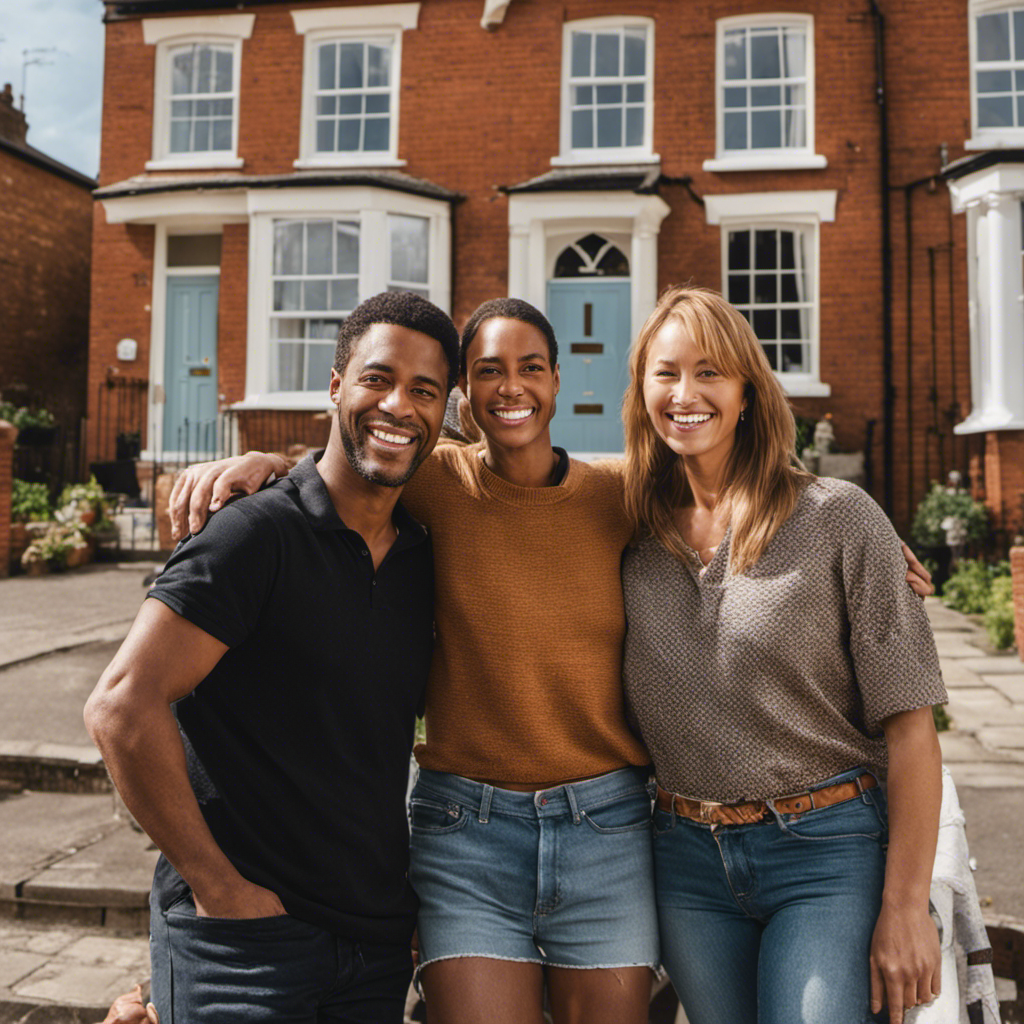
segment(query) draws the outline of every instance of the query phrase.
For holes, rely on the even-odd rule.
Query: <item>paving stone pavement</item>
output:
[[[116,924],[129,920],[123,909],[142,899],[156,854],[125,822],[114,817],[116,803],[106,794],[34,793],[0,797],[0,903],[30,896],[76,912],[63,921],[21,920],[0,916],[0,1024],[98,1024],[113,998],[148,977],[147,939],[137,931],[118,931]],[[98,759],[81,726],[81,703],[132,620],[143,597],[142,580],[152,565],[95,566],[62,577],[0,579],[0,761],[25,756],[95,770]],[[1024,923],[1024,889],[1019,853],[1024,847],[1024,664],[1015,653],[993,653],[981,627],[932,598],[926,601],[950,698],[947,708],[954,727],[940,736],[944,760],[954,776],[967,817],[969,840],[979,863],[975,881],[986,913]],[[93,921],[82,915],[99,904],[107,908]]]

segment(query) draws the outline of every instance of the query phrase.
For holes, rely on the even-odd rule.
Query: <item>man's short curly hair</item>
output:
[[[459,374],[466,374],[466,353],[480,326],[486,321],[493,318],[507,318],[521,321],[534,327],[544,335],[549,352],[549,361],[553,370],[557,363],[558,355],[557,343],[554,331],[548,319],[535,307],[524,300],[516,298],[498,298],[484,302],[471,314],[463,329],[459,357]]]
[[[351,357],[352,347],[372,325],[380,323],[396,325],[420,332],[438,341],[444,352],[448,367],[447,390],[451,390],[457,380],[459,364],[459,335],[450,317],[437,306],[420,296],[410,292],[397,291],[379,293],[361,302],[345,320],[339,331],[335,353],[334,370],[343,375]]]

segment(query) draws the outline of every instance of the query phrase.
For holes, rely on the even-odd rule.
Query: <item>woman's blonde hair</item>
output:
[[[682,461],[659,436],[652,425],[644,400],[644,379],[648,354],[655,336],[670,318],[679,322],[707,359],[725,376],[744,381],[746,405],[725,470],[726,487],[721,497],[731,503],[730,570],[739,573],[753,565],[792,512],[800,492],[810,476],[795,458],[795,420],[784,392],[771,369],[763,349],[745,318],[715,290],[683,284],[667,288],[641,329],[631,349],[629,359],[630,379],[623,401],[626,458],[625,501],[639,538],[651,534],[676,556],[686,560],[688,551],[676,523],[674,511],[693,500]]]

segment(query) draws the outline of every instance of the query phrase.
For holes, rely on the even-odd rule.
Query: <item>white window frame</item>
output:
[[[645,17],[614,16],[584,19],[568,22],[563,25],[561,85],[560,152],[550,163],[557,166],[656,163],[661,159],[653,150],[654,93],[655,89],[654,71],[655,24],[653,19]],[[571,70],[572,48],[572,34],[576,31],[596,31],[609,29],[642,28],[646,29],[644,123],[643,142],[640,146],[600,147],[573,150],[571,135],[572,84]]]
[[[255,18],[254,14],[223,15],[141,19],[145,44],[156,46],[152,146],[152,157],[145,165],[146,170],[165,170],[211,168],[241,168],[245,161],[238,157],[238,144],[241,98],[240,94],[242,41],[251,37]],[[232,48],[232,93],[233,105],[231,150],[188,153],[174,153],[170,152],[171,54],[176,48],[194,44],[206,44]]]
[[[398,134],[403,32],[418,27],[420,3],[399,3],[383,5],[295,10],[291,11],[296,33],[304,36],[300,156],[294,162],[295,168],[352,167],[402,167],[406,162],[398,158]],[[326,42],[387,43],[391,49],[391,61],[389,145],[385,151],[319,153],[316,149],[316,92],[318,47]]]
[[[810,368],[809,372],[793,373],[774,371],[789,396],[796,397],[828,397],[831,393],[831,386],[820,379],[820,223],[834,221],[837,193],[831,189],[805,192],[779,192],[705,196],[706,223],[721,226],[721,279],[724,294],[728,284],[728,235],[730,231],[768,229],[803,231],[809,237],[808,251],[810,286],[810,329],[808,339]]]
[[[723,172],[761,170],[817,169],[827,167],[827,159],[822,155],[815,153],[815,66],[814,19],[811,14],[769,13],[767,14],[737,16],[719,19],[716,23],[715,66],[715,94],[716,156],[703,162],[704,171]],[[725,85],[724,52],[726,32],[740,28],[761,28],[765,27],[803,28],[805,34],[806,124],[806,145],[799,147],[784,147],[770,149],[726,150],[724,144],[724,93]]]
[[[1024,9],[1024,0],[970,0],[968,12],[968,30],[970,97],[972,137],[963,143],[966,150],[985,150],[1003,148],[1015,148],[1024,145],[1024,126],[1013,128],[978,127],[977,63],[976,59],[977,37],[977,17],[985,15]],[[1012,67],[1012,60],[999,67]]]
[[[359,300],[386,290],[392,282],[388,214],[402,214],[429,219],[429,255],[427,288],[429,300],[447,311],[450,305],[450,207],[447,202],[368,186],[308,189],[253,190],[249,192],[250,225],[248,319],[245,399],[234,408],[280,408],[321,410],[328,407],[328,390],[318,391],[270,391],[271,320],[274,315],[272,282],[274,221],[281,219],[325,219],[354,221],[360,224]]]

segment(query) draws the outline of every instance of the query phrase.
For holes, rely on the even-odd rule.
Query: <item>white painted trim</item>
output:
[[[967,140],[963,143],[965,151],[983,151],[1018,148],[1024,147],[1024,129],[1016,128],[1012,129],[976,129],[975,137]]]
[[[731,220],[753,221],[758,219],[784,217],[788,219],[803,217],[813,218],[817,222],[834,222],[837,197],[837,190],[815,190],[811,191],[749,193],[705,196],[705,210],[707,223],[712,225]]]
[[[421,2],[342,7],[318,8],[291,11],[296,33],[301,34],[318,31],[335,31],[391,28],[401,30],[417,29]]]
[[[553,166],[569,166],[614,163],[641,163],[661,159],[653,155],[653,126],[655,114],[655,93],[656,89],[654,61],[655,41],[655,22],[654,18],[635,16],[607,16],[574,20],[563,23],[560,111],[560,152],[552,161]],[[571,37],[573,31],[597,30],[602,28],[644,28],[646,32],[645,58],[646,62],[644,74],[645,84],[644,133],[642,145],[633,147],[597,148],[574,150],[571,143],[570,91],[571,71]]]
[[[715,158],[704,163],[703,169],[709,171],[818,168],[826,166],[825,158],[815,153],[816,88],[815,73],[815,32],[814,15],[808,14],[779,12],[726,17],[716,20],[715,58]],[[727,150],[724,145],[724,124],[723,91],[725,86],[724,71],[724,38],[727,31],[743,27],[803,27],[805,32],[806,128],[806,144],[801,147],[781,147],[777,150]],[[784,165],[780,162],[787,154],[790,160],[807,160],[812,162],[788,162]],[[746,162],[746,167],[732,166],[733,160]],[[770,159],[778,153],[778,162]],[[760,163],[763,159],[771,162]]]
[[[480,23],[482,28],[489,30],[493,30],[499,25],[503,23],[511,0],[484,0],[484,8]]]
[[[221,271],[219,265],[214,266],[173,267],[166,267],[165,271],[166,277],[185,276],[219,276]]]
[[[214,152],[197,153],[194,159],[183,158],[179,155],[169,158],[154,159],[146,162],[144,166],[147,171],[181,170],[222,169],[241,169],[244,165],[244,160],[226,152],[221,156]]]
[[[292,165],[297,169],[336,169],[350,168],[355,166],[371,168],[401,168],[407,166],[407,161],[400,159],[396,159],[376,153],[363,153],[334,158],[325,156],[319,156],[314,158],[296,159]]]
[[[660,163],[661,159],[660,155],[645,151],[639,152],[628,150],[594,150],[592,155],[586,155],[592,151],[578,151],[573,155],[552,157],[550,161],[551,165],[557,167],[573,167],[619,165],[652,165]]]
[[[1024,165],[1016,164],[996,164],[948,182],[954,213],[960,213],[972,206],[988,203],[992,197],[1007,196],[1024,197]]]
[[[155,230],[152,277],[151,316],[149,359],[149,386],[147,401],[148,428],[146,432],[150,450],[158,452],[163,448],[163,415],[166,401],[165,378],[165,359],[167,243],[167,230],[165,224],[157,224]]]
[[[704,171],[724,173],[742,171],[821,169],[827,167],[827,159],[821,155],[793,150],[774,150],[770,151],[747,151],[747,155],[716,158],[703,161],[702,167]]]
[[[364,298],[386,289],[390,278],[387,214],[405,214],[426,218],[430,225],[429,299],[445,311],[450,310],[450,207],[447,202],[370,186],[338,187],[310,189],[296,188],[253,190],[248,193],[248,208],[250,215],[245,396],[245,408],[323,408],[326,397],[319,392],[269,392],[269,329],[272,312],[272,290],[270,286],[273,251],[273,220],[282,217],[353,219],[360,224],[359,298]]]
[[[255,20],[255,14],[236,14],[232,15],[203,15],[161,18],[142,18],[142,25],[144,41],[147,45],[155,45],[166,41],[198,36],[239,40],[251,38]]]
[[[976,68],[977,36],[976,18],[983,15],[1019,9],[1024,10],[1024,0],[968,0],[968,48],[970,103],[970,118],[972,129],[972,137],[964,143],[965,150],[972,151],[1024,146],[1024,128],[979,128],[977,121],[977,91]]]
[[[508,295],[525,299],[546,312],[551,242],[562,244],[568,236],[593,232],[630,238],[631,330],[634,337],[656,304],[658,285],[657,237],[662,222],[671,209],[660,196],[622,192],[520,193],[509,196],[509,262]]]
[[[186,36],[166,36],[158,41],[155,56],[154,101],[152,125],[151,158],[145,165],[147,170],[222,168],[237,168],[243,166],[244,161],[237,157],[241,100],[241,82],[242,42],[248,35],[219,34],[202,31],[202,26],[195,32]],[[170,51],[179,46],[204,43],[232,47],[232,145],[229,151],[207,151],[192,153],[171,153],[169,146],[170,105],[171,101],[170,84],[171,74]],[[208,18],[166,19],[178,22],[215,22],[222,19]],[[239,15],[234,17],[254,19],[256,15]]]
[[[241,187],[237,189],[208,191],[198,188],[189,191],[153,193],[101,199],[108,224],[129,223],[191,225],[197,227],[217,227],[226,223],[245,223],[248,219],[247,191]]]
[[[795,397],[828,397],[831,393],[831,386],[820,379],[821,352],[820,315],[820,222],[834,220],[835,192],[809,193],[769,193],[722,197],[705,197],[708,224],[720,224],[720,276],[723,294],[727,295],[729,267],[728,262],[728,231],[733,230],[768,228],[803,232],[808,235],[811,267],[810,330],[808,339],[810,366],[809,372],[787,373],[776,369],[775,375],[788,395]],[[736,202],[735,209],[753,211],[745,216],[734,214],[723,216],[720,210],[712,211],[707,205],[709,198],[747,200],[751,198],[759,199],[766,195],[818,197],[818,210],[813,213],[806,212],[813,202],[789,206],[784,202],[778,202],[779,212],[768,212],[762,203]],[[831,196],[831,204],[821,198]],[[795,209],[797,213],[787,213],[787,209]],[[819,216],[823,210],[829,216]]]
[[[293,166],[306,168],[363,166],[394,167],[406,165],[397,156],[400,109],[403,26],[390,24],[386,20],[361,27],[357,25],[319,26],[300,30],[304,37],[300,134],[300,156]],[[319,45],[340,40],[387,43],[391,48],[391,73],[388,150],[384,151],[319,154],[315,148],[315,110],[316,52]],[[373,7],[369,8],[341,8],[292,12],[298,31],[299,15],[323,14],[332,11],[386,10],[390,8]],[[398,6],[418,9],[420,4],[403,4]]]

